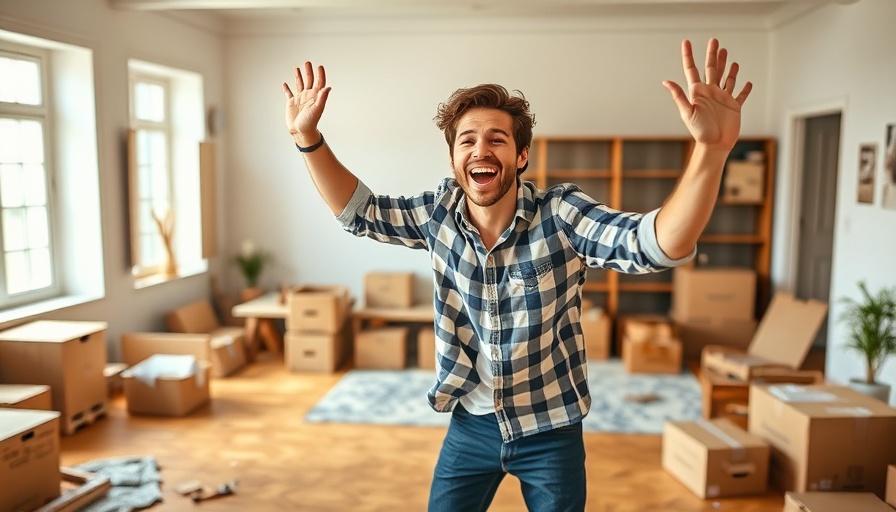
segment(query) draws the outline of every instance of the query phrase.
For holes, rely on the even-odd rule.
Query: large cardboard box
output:
[[[0,408],[32,409],[33,410],[52,410],[52,401],[51,388],[46,385],[30,385],[0,384]]]
[[[683,320],[675,319],[675,328],[678,338],[682,341],[684,358],[690,360],[700,360],[704,348],[710,345],[721,346],[742,351],[746,350],[753,338],[758,324],[756,320],[743,320],[711,318],[694,318]]]
[[[776,367],[796,370],[800,368],[827,314],[827,304],[814,300],[802,301],[787,293],[776,293],[761,321],[757,330],[746,351],[742,351],[723,346],[710,345],[705,347],[702,354],[701,366],[720,374],[748,381],[756,369]]]
[[[623,340],[627,337],[633,337],[638,340],[643,339],[645,334],[655,335],[670,332],[672,337],[678,337],[675,325],[670,317],[666,315],[650,314],[625,314],[616,316],[615,351],[616,355],[621,357],[623,349]],[[653,326],[660,326],[661,332],[652,331]],[[629,323],[637,324],[634,328],[629,329]]]
[[[845,386],[828,385],[802,386],[793,384],[767,385],[753,385],[750,390],[748,431],[766,440],[772,446],[771,479],[780,490],[801,492],[812,491],[851,491],[872,492],[883,498],[885,492],[887,465],[896,460],[896,410],[884,403]]]
[[[435,332],[434,328],[425,327],[418,330],[417,337],[417,364],[418,368],[436,370],[436,365]]]
[[[246,350],[242,330],[235,331],[236,337],[229,335],[212,336],[207,334],[196,334],[149,332],[130,332],[121,334],[122,355],[125,363],[130,366],[136,365],[151,356],[157,354],[191,355],[199,361],[208,361],[211,365],[211,374],[216,377],[224,377],[232,374],[244,366],[247,361]]]
[[[349,290],[343,286],[302,286],[288,291],[287,297],[288,313],[286,319],[286,331],[296,331],[330,333],[337,333],[341,331],[350,312],[352,302]]]
[[[754,270],[746,268],[708,267],[678,267],[673,270],[672,317],[677,321],[701,318],[743,320],[755,319],[757,274]]]
[[[350,334],[351,330],[348,323],[344,323],[341,331],[336,333],[295,331],[287,331],[285,339],[285,352],[284,359],[288,370],[292,372],[316,372],[331,373],[340,369],[346,357],[350,352]]]
[[[610,343],[611,333],[611,321],[609,316],[605,314],[602,308],[591,308],[583,310],[580,322],[584,340],[586,358],[590,360],[607,360],[611,355],[611,347]]]
[[[409,331],[408,327],[384,327],[359,331],[356,335],[354,348],[355,362],[355,367],[365,369],[402,369],[406,367],[407,351],[407,342]]]
[[[408,308],[412,306],[414,301],[414,274],[410,272],[371,272],[364,275],[365,308]]]
[[[724,417],[746,429],[748,425],[749,390],[751,383],[766,384],[792,383],[805,385],[824,384],[824,376],[822,372],[817,370],[792,370],[784,368],[766,368],[756,370],[750,382],[718,374],[702,367],[698,374],[702,393],[702,412],[704,418]]]
[[[0,512],[18,512],[35,510],[59,496],[61,481],[60,467],[59,412],[10,409],[0,409]]]
[[[761,204],[764,196],[764,186],[765,162],[760,162],[732,160],[727,163],[723,181],[723,190],[722,199],[729,203]]]
[[[39,320],[0,332],[0,377],[3,383],[18,384],[38,384],[51,386],[53,409],[61,413],[60,430],[67,435],[105,415],[107,404],[107,385],[103,370],[107,361],[105,338],[106,322],[64,321]]]
[[[786,492],[784,512],[894,512],[891,508],[872,493],[852,492],[806,492],[802,493]]]
[[[744,430],[730,421],[722,419],[682,422],[667,422],[664,427],[662,442],[662,467],[700,498],[713,498],[762,494],[766,491],[770,450],[768,443]]]
[[[209,382],[210,364],[204,361],[198,361],[195,357],[188,355],[155,354],[122,373],[125,395],[129,413],[134,414],[169,416],[184,416],[210,402]]]
[[[896,508],[896,465],[888,465],[887,478],[886,493],[885,495],[887,503],[895,508]]]

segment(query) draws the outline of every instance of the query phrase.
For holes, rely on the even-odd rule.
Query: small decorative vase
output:
[[[885,403],[889,403],[889,399],[891,390],[891,385],[876,382],[868,384],[864,379],[850,379],[849,386],[863,394],[879,399]]]

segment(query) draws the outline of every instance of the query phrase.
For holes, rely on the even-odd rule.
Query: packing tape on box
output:
[[[700,418],[696,422],[699,426],[732,448],[732,460],[741,460],[745,458],[746,453],[743,444],[738,441],[726,433],[717,426],[704,418]]]
[[[839,400],[836,394],[820,390],[813,390],[805,386],[790,384],[785,385],[771,386],[768,389],[771,394],[784,402],[834,402]]]

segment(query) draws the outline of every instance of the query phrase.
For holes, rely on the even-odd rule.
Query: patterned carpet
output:
[[[605,361],[588,361],[589,382],[592,398],[592,408],[583,423],[585,432],[604,432],[660,434],[666,421],[696,420],[701,414],[701,393],[699,383],[692,374],[666,375],[627,374],[619,360]],[[397,371],[365,370],[350,370],[306,415],[305,421],[370,424],[428,426],[447,426],[450,415],[434,412],[428,405],[425,394],[434,383],[434,372],[428,370],[408,369]],[[654,400],[641,403],[631,400],[651,396]]]

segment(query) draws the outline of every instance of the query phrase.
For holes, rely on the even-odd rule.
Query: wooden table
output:
[[[246,344],[249,350],[249,359],[254,360],[259,348],[259,343],[263,341],[268,350],[277,355],[283,354],[283,336],[276,322],[286,318],[288,314],[288,308],[286,304],[280,302],[280,292],[271,292],[240,304],[235,305],[232,309],[232,316],[245,319],[245,332]]]

